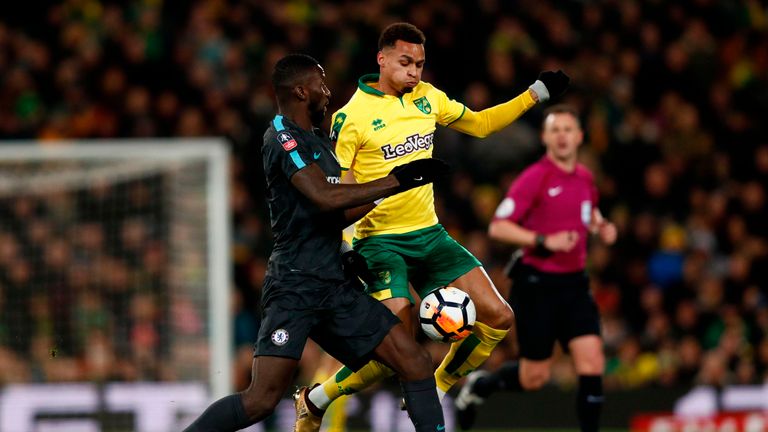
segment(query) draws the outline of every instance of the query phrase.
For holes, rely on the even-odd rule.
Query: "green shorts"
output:
[[[482,265],[474,256],[450,236],[441,224],[403,234],[384,234],[353,240],[354,249],[364,256],[370,269],[376,277],[376,281],[368,286],[366,291],[379,301],[391,298],[406,298],[415,303],[409,291],[409,280],[421,299],[436,288],[447,285],[474,268]]]

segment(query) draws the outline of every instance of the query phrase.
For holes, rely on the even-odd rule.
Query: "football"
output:
[[[476,316],[475,306],[468,294],[454,287],[443,287],[432,292],[422,299],[419,311],[421,328],[428,337],[438,342],[451,343],[463,339],[471,334]]]

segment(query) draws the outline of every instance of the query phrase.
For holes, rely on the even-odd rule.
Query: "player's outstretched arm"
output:
[[[430,178],[434,181],[440,177],[449,175],[450,169],[448,165],[436,159],[426,159],[416,161],[395,167],[390,173],[399,179],[398,182],[401,183],[401,191],[403,191],[426,184],[425,179]],[[378,200],[374,203],[351,208],[344,211],[344,219],[342,222],[346,225],[354,223],[376,207]],[[342,184],[357,184],[350,170],[342,178]],[[410,177],[419,177],[422,179],[417,181],[412,181]]]
[[[449,168],[446,163],[437,159],[421,159],[397,167],[387,176],[370,182],[358,184],[331,184],[327,182],[325,174],[316,164],[311,164],[296,172],[291,178],[291,183],[304,195],[322,210],[327,211],[347,209],[371,203],[380,198],[386,197],[412,188],[422,186],[448,174]]]
[[[540,73],[538,78],[526,91],[509,101],[478,112],[467,109],[460,119],[449,125],[449,127],[464,133],[481,138],[485,137],[504,128],[516,120],[537,103],[558,97],[563,94],[568,87],[570,79],[563,71],[547,71]]]
[[[319,208],[324,211],[340,210],[367,204],[384,197],[397,193],[400,184],[394,176],[387,176],[368,183],[358,184],[332,184],[327,181],[324,172],[315,164],[311,164],[296,172],[291,178],[291,182],[296,188]]]

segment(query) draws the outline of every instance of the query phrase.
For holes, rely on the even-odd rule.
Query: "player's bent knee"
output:
[[[605,366],[605,357],[601,346],[591,349],[587,349],[577,352],[572,350],[572,356],[576,372],[581,375],[600,375],[603,373]]]
[[[549,380],[550,374],[548,370],[543,371],[537,371],[520,376],[520,383],[523,389],[527,391],[533,391],[541,389]]]
[[[410,357],[410,361],[406,362],[411,376],[415,380],[428,378],[433,375],[432,366],[432,360],[428,351],[419,345],[414,343],[416,348]]]
[[[273,392],[265,391],[260,392],[250,389],[242,394],[242,400],[245,412],[248,417],[253,420],[258,420],[263,419],[269,416],[273,413],[281,398],[281,393],[274,391]]]
[[[412,345],[402,353],[401,362],[401,367],[402,372],[400,375],[401,379],[408,381],[419,380],[427,378],[433,375],[432,366],[432,360],[428,351],[413,341]]]
[[[400,379],[407,381],[423,379],[427,378],[433,374],[431,357],[428,351],[420,345],[409,335],[401,329],[395,328],[389,333],[375,351],[375,357],[382,361],[393,369]]]
[[[504,330],[510,329],[514,323],[514,314],[510,306],[505,302],[496,302],[484,315],[488,316],[478,316],[478,321],[479,321],[495,329]]]

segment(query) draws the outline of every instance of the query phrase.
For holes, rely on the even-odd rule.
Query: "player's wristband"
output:
[[[536,80],[533,84],[528,87],[537,94],[539,103],[546,101],[550,98],[550,94],[545,84],[540,80]]]
[[[546,235],[540,233],[536,233],[535,240],[533,251],[534,254],[538,256],[546,256],[551,255],[552,252],[546,247],[545,243],[546,239]]]

